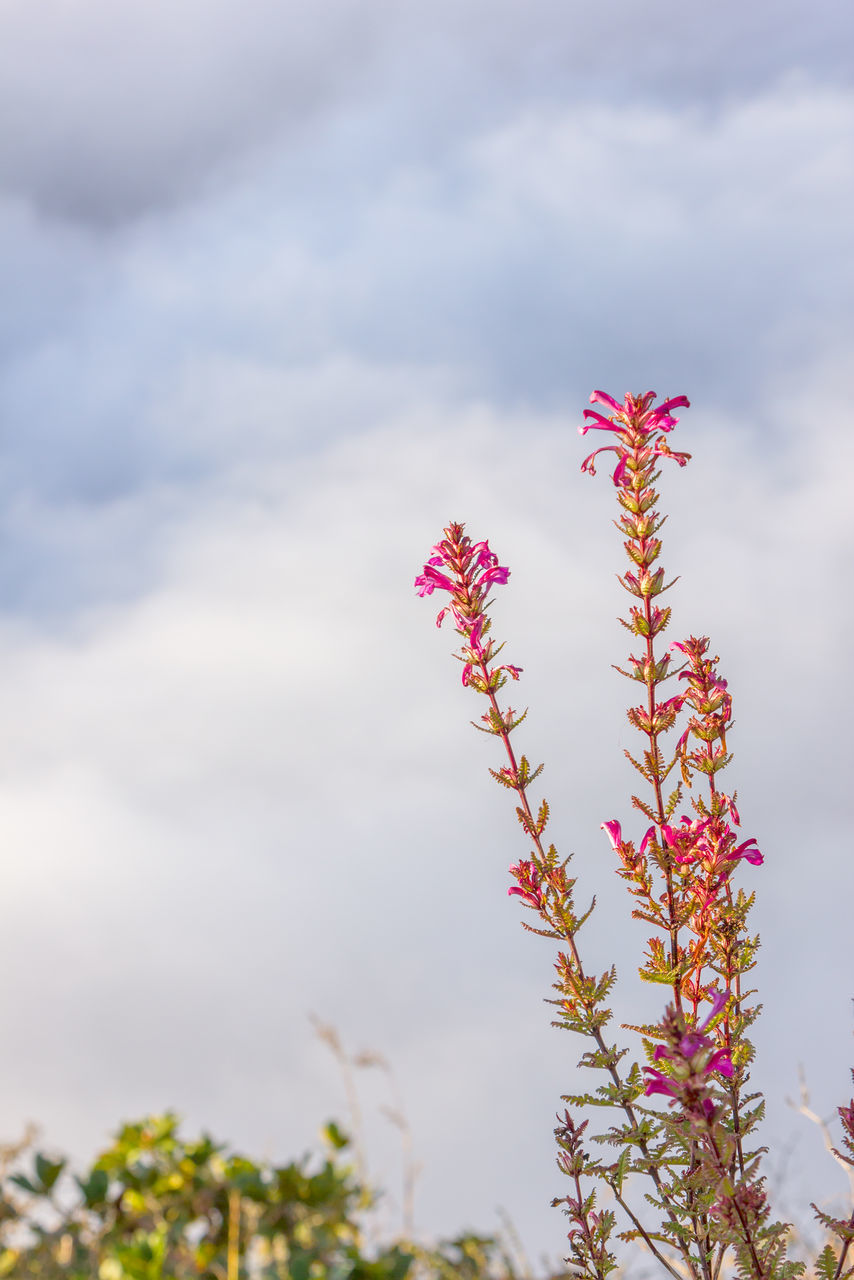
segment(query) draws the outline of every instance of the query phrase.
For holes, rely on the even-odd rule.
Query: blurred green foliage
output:
[[[477,1280],[487,1277],[515,1280],[514,1267],[494,1239],[468,1234],[430,1249],[403,1239],[368,1249],[363,1236],[378,1197],[360,1184],[345,1157],[349,1139],[332,1123],[323,1130],[328,1154],[313,1167],[309,1156],[282,1166],[256,1161],[230,1151],[206,1135],[190,1142],[180,1137],[178,1117],[169,1113],[126,1124],[85,1174],[72,1174],[65,1159],[53,1160],[38,1152],[22,1163],[20,1150],[8,1150],[0,1174],[0,1277],[62,1278],[69,1280],[263,1280],[286,1277],[290,1280]]]

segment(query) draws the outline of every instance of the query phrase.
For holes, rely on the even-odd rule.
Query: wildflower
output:
[[[432,594],[435,589],[439,588],[450,592],[454,589],[453,584],[449,578],[435,569],[431,560],[424,567],[423,573],[415,578],[415,585],[418,589],[418,594],[422,597]]]
[[[708,841],[703,839],[703,834],[709,826],[710,820],[691,819],[687,816],[682,816],[678,828],[666,823],[662,828],[662,834],[667,845],[673,852],[675,860],[680,863],[687,863],[712,854],[712,849]]]
[[[600,824],[600,828],[605,830],[615,852],[619,852],[620,847],[622,844],[621,824],[616,819]]]
[[[542,876],[535,863],[531,861],[522,861],[510,867],[510,873],[516,877],[518,884],[508,889],[508,895],[517,895],[529,905],[539,910],[543,905],[541,886]]]
[[[645,855],[646,851],[650,844],[654,840],[656,833],[656,827],[652,824],[648,829],[643,838],[640,847],[639,853],[642,858]]]
[[[662,433],[669,433],[679,420],[670,413],[671,408],[691,406],[685,395],[672,398],[654,407],[655,392],[648,392],[638,396],[626,395],[622,405],[604,391],[594,391],[590,397],[591,403],[599,403],[612,410],[613,416],[609,418],[594,409],[584,410],[585,421],[579,428],[579,433],[585,435],[590,429],[608,431],[618,436],[620,443],[599,447],[582,462],[582,471],[594,475],[595,469],[594,460],[599,453],[611,451],[619,456],[613,476],[614,484],[619,487],[627,484],[626,475],[629,470],[636,473],[646,467],[658,456],[669,457],[683,467],[691,455],[672,451],[662,437]]]
[[[705,1034],[710,1024],[726,1006],[728,997],[725,993],[715,992],[712,997],[710,1010],[704,1021],[693,1028],[687,1028],[683,1017],[670,1005],[661,1026],[665,1041],[656,1047],[653,1057],[655,1062],[670,1061],[671,1067],[669,1074],[649,1065],[643,1069],[648,1076],[645,1095],[662,1094],[671,1099],[671,1104],[678,1102],[690,1113],[702,1115],[709,1124],[716,1116],[716,1107],[708,1092],[709,1078],[714,1071],[732,1079],[734,1068],[728,1047],[716,1047],[712,1039]]]
[[[616,422],[593,410],[585,410],[583,416],[595,420],[595,424],[585,423],[578,431],[582,435],[591,429],[602,429],[616,432],[633,429],[649,434],[657,430],[670,432],[679,420],[670,415],[670,409],[677,407],[690,407],[690,402],[684,395],[667,400],[656,408],[651,408],[656,397],[653,391],[636,397],[626,393],[622,406],[610,395],[601,391],[594,391],[590,397],[590,403],[600,403],[611,409],[617,418]]]
[[[728,856],[729,860],[737,860],[744,859],[753,865],[758,866],[764,864],[764,858],[757,846],[754,850],[749,847],[757,844],[755,838],[751,838],[738,845]]]
[[[488,637],[489,621],[485,610],[487,592],[493,586],[507,584],[510,569],[498,563],[498,558],[485,540],[474,544],[464,534],[464,525],[451,523],[445,530],[445,538],[432,548],[432,554],[415,580],[419,596],[431,595],[437,589],[449,592],[452,600],[437,614],[436,625],[441,626],[449,611],[466,644],[460,655],[463,662],[462,683],[483,692],[499,687],[508,674],[514,680],[519,678],[521,667],[510,664],[489,668],[495,649]]]

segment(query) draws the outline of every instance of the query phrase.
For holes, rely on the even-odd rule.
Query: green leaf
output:
[[[618,1196],[622,1194],[622,1190],[623,1184],[629,1165],[631,1154],[629,1147],[625,1147],[619,1157],[614,1169],[612,1184]]]
[[[837,1263],[837,1259],[834,1251],[831,1245],[827,1244],[816,1259],[815,1266],[818,1275],[825,1278],[825,1280],[834,1280]]]
[[[38,1152],[35,1156],[35,1164],[36,1174],[45,1191],[50,1192],[65,1167],[66,1162],[64,1159],[56,1162],[51,1161]]]
[[[312,1260],[311,1255],[305,1252],[294,1250],[291,1255],[288,1261],[288,1270],[291,1280],[309,1280]]]
[[[76,1180],[84,1197],[86,1208],[92,1208],[103,1203],[106,1198],[109,1187],[109,1179],[107,1173],[102,1169],[94,1169],[85,1182],[77,1176]]]
[[[338,1126],[336,1122],[330,1121],[323,1128],[322,1133],[324,1140],[335,1150],[342,1150],[350,1145],[350,1139]]]
[[[39,1194],[42,1192],[30,1180],[23,1175],[19,1174],[13,1174],[10,1179],[12,1183],[30,1194]]]

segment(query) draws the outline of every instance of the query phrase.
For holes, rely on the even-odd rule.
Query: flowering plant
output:
[[[647,824],[640,840],[628,837],[616,817],[601,823],[633,902],[632,915],[651,930],[640,976],[666,989],[668,1003],[660,1023],[623,1028],[639,1034],[644,1066],[607,1034],[616,969],[593,974],[584,966],[578,937],[593,908],[578,914],[568,863],[543,836],[549,821],[549,803],[532,804],[528,791],[542,770],[517,753],[510,737],[527,715],[502,705],[499,696],[506,682],[520,679],[520,667],[496,661],[503,647],[492,640],[488,593],[510,577],[486,541],[472,543],[461,524],[451,523],[415,582],[420,596],[448,593],[436,625],[450,615],[461,641],[462,683],[487,699],[488,707],[475,727],[502,740],[505,760],[491,775],[515,795],[517,816],[530,845],[528,855],[511,867],[511,894],[539,919],[523,927],[556,942],[555,1023],[584,1037],[588,1045],[578,1064],[601,1074],[594,1091],[571,1096],[556,1129],[559,1168],[572,1180],[571,1193],[555,1201],[569,1215],[569,1261],[578,1274],[602,1280],[619,1265],[611,1244],[622,1213],[621,1241],[640,1241],[673,1277],[713,1280],[729,1270],[760,1280],[781,1280],[804,1273],[805,1263],[787,1258],[788,1224],[772,1220],[755,1135],[764,1108],[760,1093],[747,1091],[754,1052],[748,1033],[759,1012],[748,983],[759,943],[747,926],[754,895],[736,882],[764,862],[754,837],[742,838],[735,792],[723,790],[721,775],[731,761],[727,738],[733,723],[733,699],[707,638],[691,636],[666,645],[662,638],[671,621],[661,549],[657,483],[662,458],[684,467],[691,455],[672,450],[667,440],[678,421],[672,410],[690,405],[683,395],[656,405],[654,392],[617,399],[596,390],[585,413],[580,432],[605,431],[611,440],[585,458],[581,471],[594,476],[597,455],[616,455],[612,475],[628,567],[618,579],[631,599],[622,622],[636,648],[620,671],[636,690],[627,717],[641,737],[641,750],[626,754],[643,784],[630,801]],[[854,1236],[854,1217],[841,1221],[815,1210],[830,1238],[814,1265],[827,1280],[854,1276],[849,1257]],[[615,1118],[591,1150],[582,1113],[591,1107],[610,1110]],[[844,1128],[845,1162],[854,1166],[854,1101],[839,1112]],[[597,1183],[605,1185],[615,1208],[597,1209]],[[677,691],[665,697],[661,686],[675,678]],[[679,725],[675,746],[667,740]],[[666,1106],[650,1104],[657,1094]]]

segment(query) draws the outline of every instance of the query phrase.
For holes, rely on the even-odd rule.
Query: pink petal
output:
[[[518,886],[515,886],[508,889],[508,895],[517,895],[521,897],[523,901],[535,908],[540,909],[542,906],[542,900],[539,894],[524,889]]]
[[[732,860],[743,858],[752,864],[757,866],[763,864],[764,860],[763,856],[758,848],[746,852],[751,845],[756,845],[756,838],[750,838],[737,846],[729,856]]]
[[[668,1077],[650,1067],[645,1067],[644,1071],[650,1074],[651,1078],[647,1083],[645,1090],[645,1095],[650,1096],[656,1093],[660,1093],[672,1097],[677,1097],[677,1093],[673,1083]]]
[[[450,592],[454,590],[454,585],[451,580],[428,563],[424,568],[424,572],[415,579],[415,586],[419,588],[419,595],[423,597],[432,593],[434,589],[439,588]]]
[[[639,853],[641,857],[645,854],[650,842],[654,838],[656,831],[655,826],[650,826],[643,838],[640,848]]]
[[[705,1070],[706,1072],[717,1071],[728,1078],[732,1077],[734,1073],[734,1068],[729,1051],[725,1049],[721,1049],[712,1055],[707,1064]]]
[[[726,992],[715,991],[712,996],[711,1001],[711,1009],[700,1029],[705,1031],[711,1020],[721,1012],[726,1005],[729,997]]]
[[[592,475],[596,474],[593,460],[599,453],[607,451],[620,452],[618,446],[604,446],[597,449],[586,458],[582,463],[581,470]],[[580,427],[579,432],[583,433]]]
[[[670,409],[680,407],[690,407],[690,402],[684,394],[667,400],[658,406],[657,413],[668,413]]]
[[[591,418],[596,421],[592,423],[585,423],[579,427],[579,434],[585,435],[590,429],[604,430],[615,432],[620,432],[625,430],[624,426],[613,423],[602,415],[595,411],[591,410],[585,410],[583,416],[586,418]]]
[[[621,825],[619,821],[615,820],[611,820],[600,824],[600,829],[605,829],[615,851],[619,851],[619,846],[622,844]]]
[[[600,403],[606,405],[611,408],[616,412],[622,412],[624,406],[620,404],[610,395],[600,390],[595,390],[590,396],[590,403]]]
[[[624,454],[621,458],[613,474],[613,482],[618,488],[622,481],[626,468],[628,459],[628,455]]]

